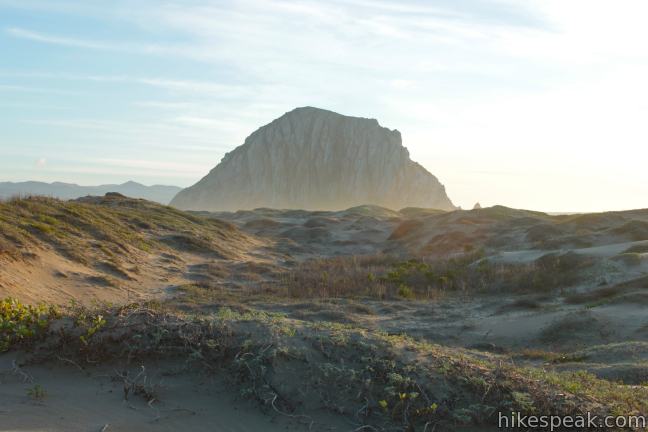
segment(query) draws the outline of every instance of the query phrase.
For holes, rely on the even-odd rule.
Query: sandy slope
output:
[[[195,284],[205,296],[200,305],[182,304],[190,313],[215,313],[234,296],[235,309],[281,312],[297,322],[325,322],[399,334],[444,345],[500,354],[513,361],[557,369],[588,370],[598,375],[635,384],[648,380],[648,370],[642,344],[648,343],[648,281],[647,238],[643,230],[648,217],[645,211],[593,215],[557,216],[500,208],[443,213],[409,209],[399,212],[373,207],[361,207],[339,212],[316,212],[268,210],[183,216],[161,207],[148,208],[135,201],[100,201],[77,204],[98,211],[111,207],[110,223],[123,222],[121,240],[111,243],[104,239],[106,233],[94,228],[82,232],[66,227],[62,235],[51,238],[40,234],[27,238],[15,254],[0,254],[0,297],[11,295],[30,302],[67,303],[71,298],[87,303],[97,300],[119,303],[153,299],[168,300],[180,294],[179,286]],[[210,430],[239,431],[308,429],[308,425],[259,409],[217,380],[205,382],[200,372],[178,372],[182,362],[147,364],[147,375],[160,384],[161,401],[151,406],[139,397],[124,401],[121,381],[116,376],[122,365],[110,364],[92,367],[83,372],[57,358],[45,364],[23,366],[34,382],[26,383],[21,375],[12,371],[13,354],[0,354],[0,430],[33,431],[119,431]],[[548,255],[571,256],[593,260],[567,287],[541,287],[542,293],[448,293],[432,301],[377,300],[368,298],[308,300],[244,296],[248,288],[257,289],[270,280],[276,283],[286,271],[307,259],[391,252],[402,258],[448,256],[467,250],[466,246],[484,250],[485,258],[495,264],[534,265]],[[151,213],[164,216],[164,223],[131,230],[130,211],[121,206],[135,206],[144,220]],[[548,362],[544,359],[518,357],[526,349],[576,356],[579,361]],[[340,416],[316,412],[323,426],[350,431]],[[83,262],[63,253],[59,239],[78,246],[89,261]],[[37,383],[49,393],[42,401],[33,401],[26,392]],[[117,270],[102,265],[114,254]],[[150,240],[153,247],[137,248],[141,239]],[[114,245],[108,254],[95,245]],[[165,226],[180,221],[181,225]]]
[[[549,250],[537,249],[527,250],[505,251],[500,252],[491,258],[498,262],[513,263],[526,263],[534,261],[546,254],[560,254],[568,251],[583,255],[604,258],[612,258],[635,246],[648,246],[648,240],[642,241],[635,241],[609,244],[584,248],[559,249]]]
[[[12,356],[0,356],[0,430],[22,432],[33,431],[100,432],[169,431],[220,431],[229,432],[307,430],[306,426],[285,417],[264,414],[252,404],[236,398],[236,389],[229,389],[222,383],[197,374],[173,372],[182,364],[167,363],[149,367],[146,372],[158,391],[161,401],[150,405],[142,397],[130,395],[128,400],[124,400],[123,385],[116,374],[123,372],[119,365],[106,365],[81,372],[74,367],[60,362],[44,366],[26,366],[20,370],[29,377],[13,372]],[[46,394],[40,401],[31,397],[27,393],[36,383],[46,390]],[[131,369],[131,377],[140,371]]]
[[[105,197],[90,197],[67,202],[44,198],[37,198],[0,203],[0,297],[12,296],[32,303],[43,301],[64,305],[72,300],[86,304],[99,301],[117,303],[166,298],[175,287],[196,281],[194,267],[207,262],[224,267],[235,267],[242,263],[274,263],[278,258],[268,249],[269,241],[244,233],[227,223],[193,216],[158,204],[112,194]],[[223,282],[225,278],[219,278],[212,276],[212,280]]]

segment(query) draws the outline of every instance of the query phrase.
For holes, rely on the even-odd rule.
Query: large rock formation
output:
[[[408,151],[402,145],[400,132],[379,126],[377,120],[344,116],[330,111],[309,107],[295,109],[256,131],[246,139],[245,143],[224,156],[220,164],[195,185],[182,191],[172,200],[171,205],[182,209],[211,211],[249,209],[262,207],[337,210],[365,204],[372,204],[394,209],[406,207],[421,207],[451,210],[455,208],[437,178],[420,165],[410,160]]]

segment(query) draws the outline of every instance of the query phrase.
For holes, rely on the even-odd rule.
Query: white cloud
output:
[[[416,85],[415,81],[399,79],[394,79],[389,82],[390,85],[395,88],[401,90],[410,89],[414,88]]]
[[[25,86],[17,85],[8,85],[0,84],[0,92],[14,92],[33,93],[52,94],[67,95],[76,94],[80,94],[79,92],[69,91],[47,88],[41,88]]]
[[[150,55],[183,57],[206,61],[211,60],[216,60],[213,56],[201,49],[196,50],[194,47],[190,46],[166,44],[136,43],[129,41],[100,41],[89,39],[63,36],[46,33],[15,27],[5,29],[5,33],[13,37],[51,45],[55,45],[73,48],[78,48],[92,50],[109,51]]]
[[[158,88],[178,93],[196,93],[204,95],[234,98],[250,97],[262,91],[269,86],[260,84],[250,85],[231,84],[215,81],[185,80],[148,76],[104,75],[84,75],[37,72],[0,72],[0,76],[9,77],[73,81],[85,81],[111,84],[115,83],[136,84]],[[80,93],[53,89],[48,89],[11,85],[0,85],[0,90],[11,91],[76,94]]]
[[[65,37],[54,36],[35,32],[19,28],[6,28],[6,33],[13,37],[35,41],[50,44],[82,48],[97,49],[105,50],[110,49],[120,49],[115,45],[107,44]]]

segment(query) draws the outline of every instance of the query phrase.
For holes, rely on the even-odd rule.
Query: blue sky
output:
[[[386,127],[400,130],[413,158],[439,177],[455,202],[467,208],[476,202],[553,211],[582,211],[648,207],[648,141],[647,30],[643,20],[648,9],[643,1],[485,0],[405,1],[386,0],[314,1],[284,0],[199,1],[187,0],[96,1],[0,0],[0,181],[40,180],[94,184],[130,181],[188,186],[206,174],[223,156],[257,128],[297,106],[317,106],[350,115],[376,118]]]

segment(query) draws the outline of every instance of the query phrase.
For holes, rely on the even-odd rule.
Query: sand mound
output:
[[[56,303],[65,303],[72,299],[83,302],[100,301],[121,301],[165,294],[166,286],[182,282],[182,270],[175,266],[196,259],[198,255],[206,255],[212,258],[231,261],[246,258],[249,252],[264,245],[263,241],[242,232],[227,222],[196,216],[157,204],[112,193],[102,197],[87,197],[69,202],[36,197],[0,203],[0,297],[11,296],[34,302],[45,300]],[[176,260],[174,265],[167,265],[169,255]]]

